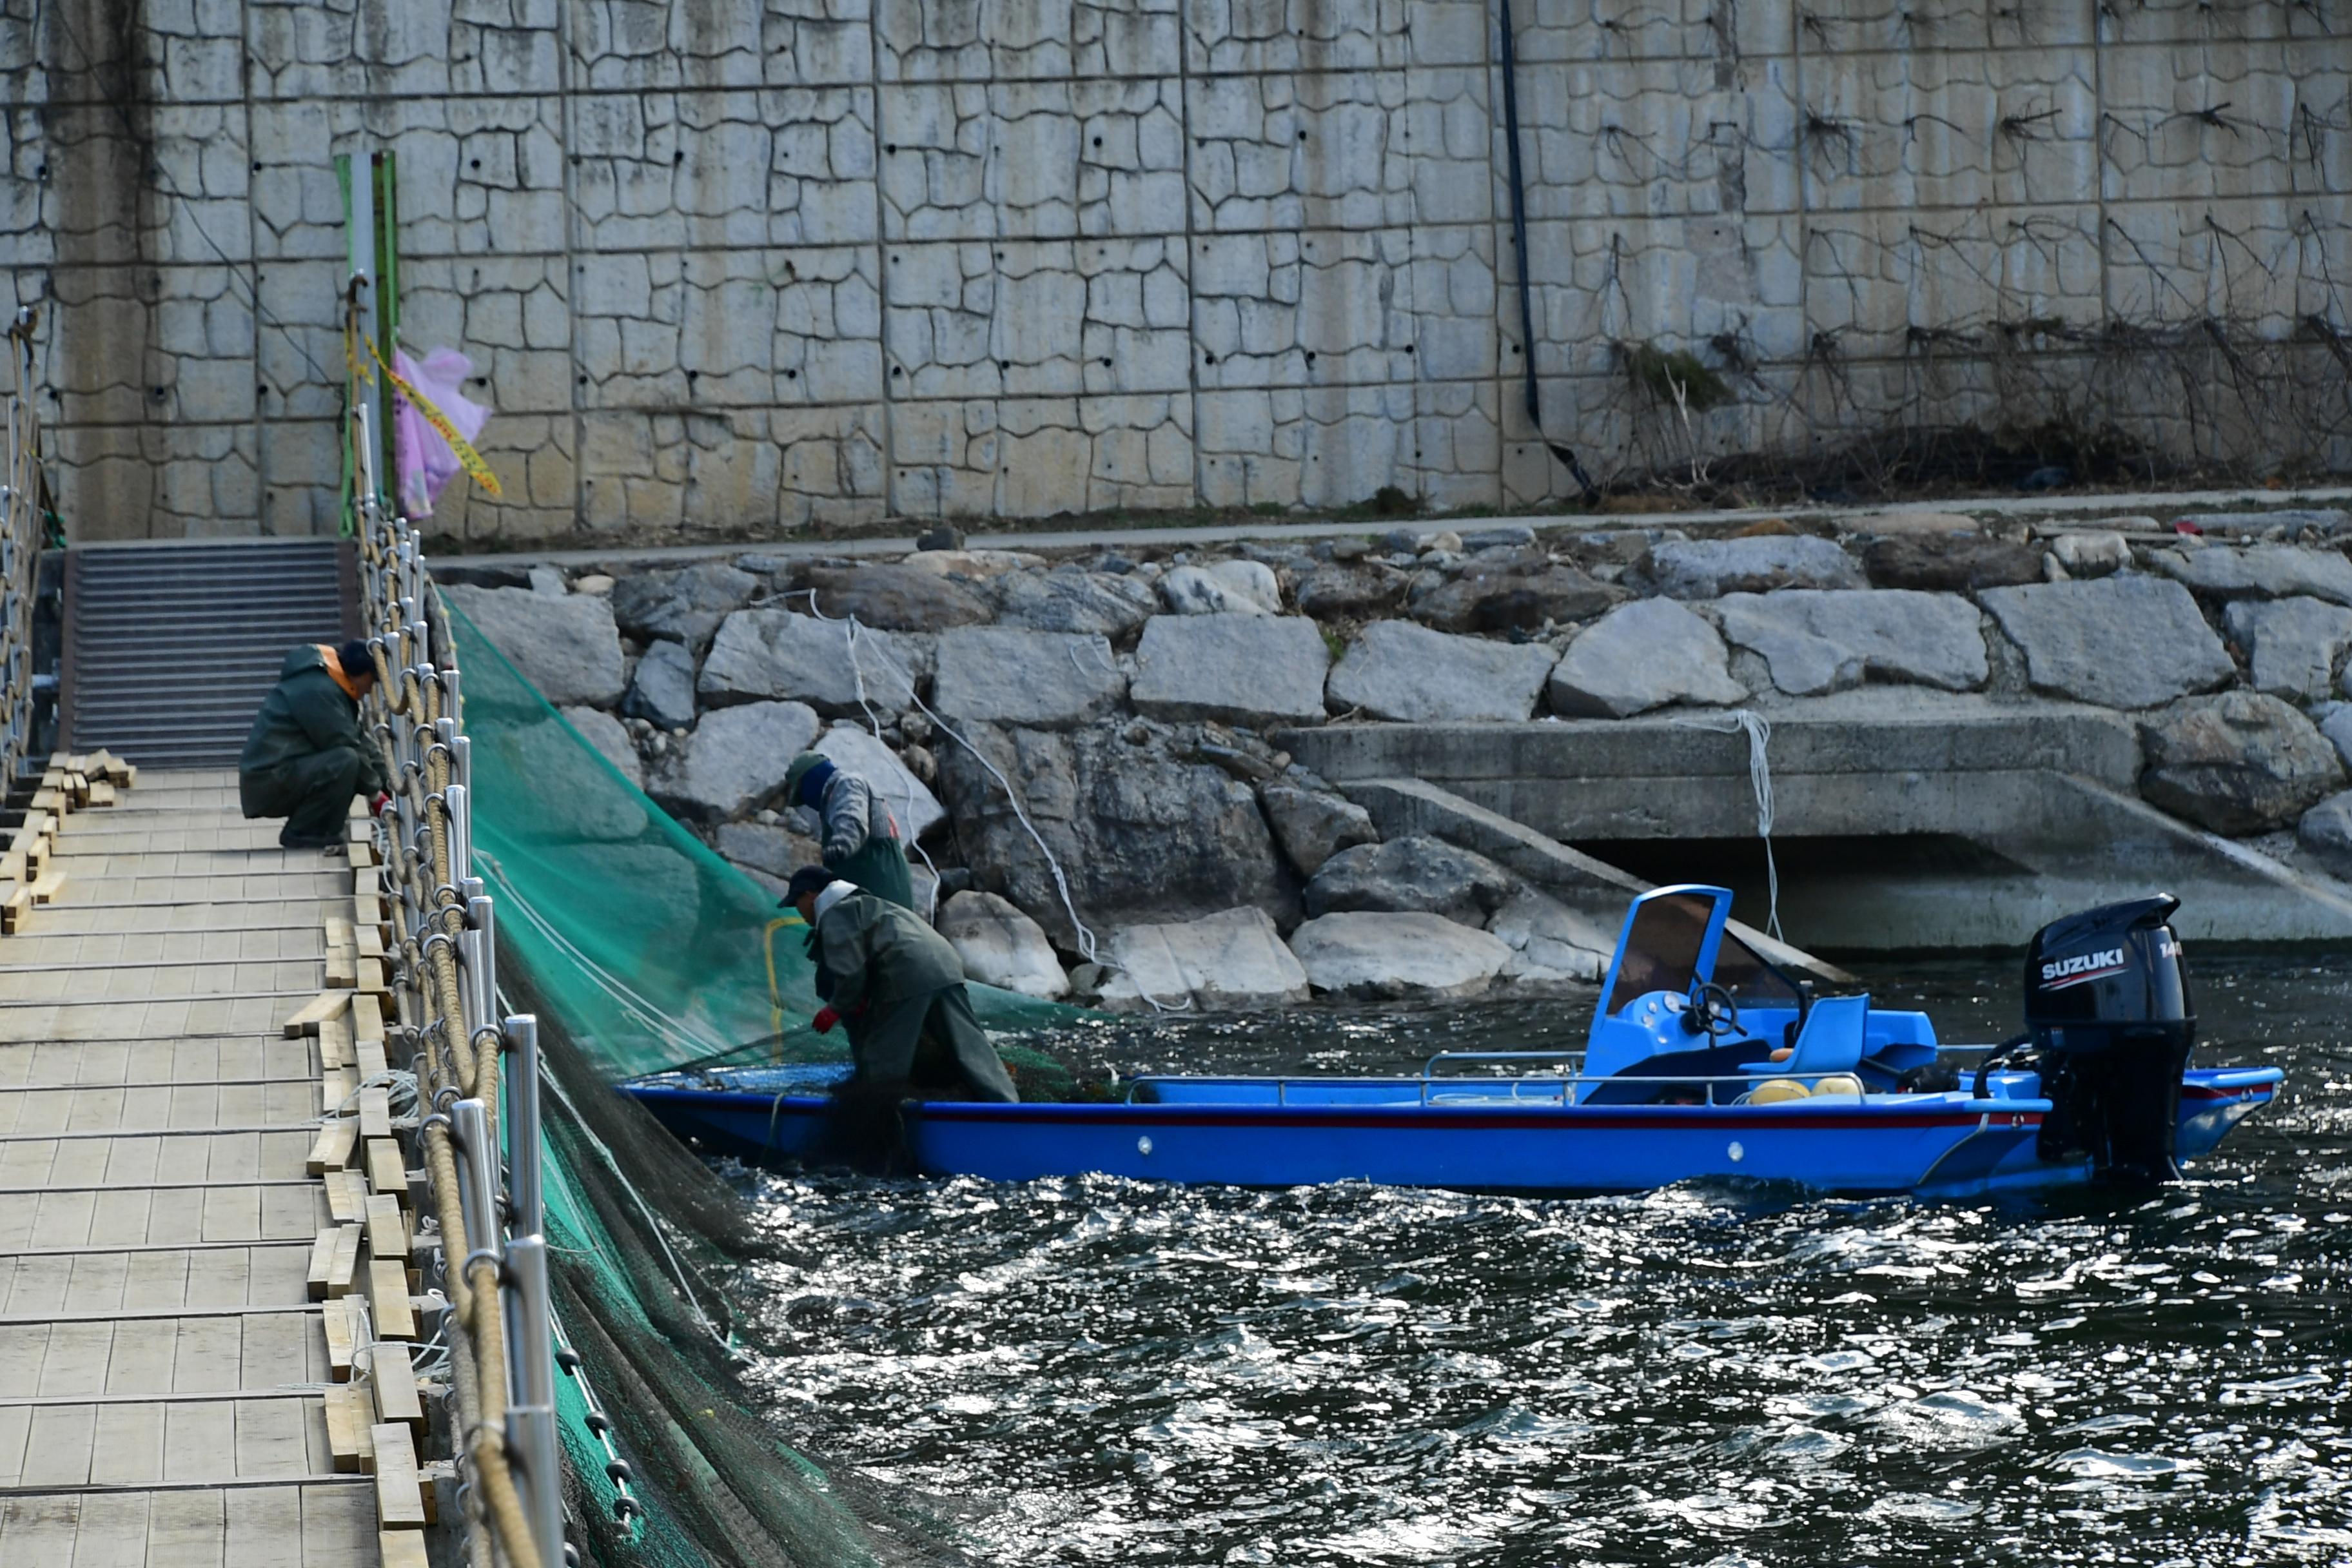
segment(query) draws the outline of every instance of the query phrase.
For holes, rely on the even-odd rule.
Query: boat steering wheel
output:
[[[1685,1027],[1691,1033],[1704,1032],[1715,1042],[1737,1032],[1740,1025],[1738,1005],[1728,990],[1719,984],[1709,982],[1699,985],[1692,994],[1689,1009],[1685,1017]]]

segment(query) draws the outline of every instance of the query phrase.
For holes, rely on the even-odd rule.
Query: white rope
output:
[[[1774,815],[1772,785],[1768,755],[1770,729],[1769,721],[1751,709],[1740,708],[1719,718],[1681,718],[1671,721],[1678,726],[1729,734],[1745,731],[1748,741],[1750,784],[1755,801],[1757,830],[1763,846],[1768,873],[1768,933],[1776,941],[1785,941],[1778,914],[1779,880],[1771,840]]]
[[[926,920],[937,921],[939,869],[919,842],[914,829],[915,812],[914,789],[918,783],[911,771],[902,769],[904,816],[908,832],[903,843],[920,858],[932,878],[929,900],[931,908],[924,911]],[[857,700],[866,716],[869,732],[880,744],[882,725],[867,696],[861,661],[857,656],[857,646],[865,628],[853,616],[848,622],[851,664]],[[824,833],[823,813],[818,811],[820,841]],[[812,612],[815,612],[814,590],[809,590]]]
[[[885,648],[866,642],[858,634],[863,627],[856,616],[832,617],[817,607],[814,590],[797,590],[793,596],[807,596],[814,618],[845,626],[845,637],[861,703],[865,690],[861,662],[861,648],[871,647],[887,672],[896,676],[910,701],[934,726],[979,762],[1001,788],[1015,816],[1046,863],[1066,916],[1071,922],[1081,955],[1087,962],[1128,974],[1140,998],[1157,1012],[1183,1011],[1192,1006],[1189,996],[1174,1006],[1153,997],[1132,970],[1101,958],[1094,933],[1077,913],[1063,868],[1027,814],[1016,790],[994,763],[919,697],[913,677]]]
[[[368,1088],[384,1088],[387,1091],[387,1109],[394,1118],[415,1117],[419,1112],[420,1096],[415,1074],[407,1070],[388,1068],[384,1072],[364,1079],[333,1109],[325,1111],[319,1119],[320,1124],[357,1116],[362,1092]]]

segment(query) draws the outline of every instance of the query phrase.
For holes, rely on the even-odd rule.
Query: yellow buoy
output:
[[[1767,1104],[1782,1102],[1807,1098],[1809,1091],[1803,1083],[1794,1079],[1774,1078],[1760,1083],[1748,1097],[1750,1104]]]
[[[1815,1095],[1844,1095],[1859,1097],[1864,1093],[1864,1086],[1857,1076],[1850,1073],[1829,1074],[1815,1081],[1811,1092]]]

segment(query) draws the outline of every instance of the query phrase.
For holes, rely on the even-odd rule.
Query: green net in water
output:
[[[470,738],[474,864],[496,899],[501,984],[516,1007],[538,1014],[544,1058],[548,1227],[562,1322],[583,1375],[558,1378],[572,1508],[593,1559],[612,1565],[931,1563],[956,1560],[951,1526],[934,1504],[875,1487],[797,1449],[745,1397],[730,1368],[737,1328],[722,1288],[730,1271],[771,1257],[737,1194],[612,1085],[622,1079],[700,1061],[818,1061],[844,1058],[846,1048],[806,1026],[818,1004],[800,921],[677,823],[586,742],[458,611],[449,610],[465,676],[465,731]],[[992,1031],[1040,1030],[1083,1016],[1079,1011],[974,984],[973,1006]],[[1069,1085],[1051,1056],[1007,1042],[1003,1050],[1027,1098],[1052,1098]],[[601,1424],[628,1463],[637,1517],[625,1517]]]

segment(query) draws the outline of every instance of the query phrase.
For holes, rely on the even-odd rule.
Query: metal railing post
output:
[[[513,1227],[519,1235],[541,1236],[544,1228],[544,1200],[540,1161],[536,1154],[541,1138],[541,1061],[536,1015],[518,1015],[506,1017],[503,1028],[510,1046],[512,1065],[508,1091],[508,1122]]]

